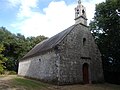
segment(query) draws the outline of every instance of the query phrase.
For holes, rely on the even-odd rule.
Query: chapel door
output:
[[[88,64],[86,63],[84,64],[83,65],[83,80],[84,84],[88,84],[89,82],[89,75]]]

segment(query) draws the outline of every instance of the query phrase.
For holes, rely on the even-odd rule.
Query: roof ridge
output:
[[[38,55],[38,53],[40,53],[44,51],[48,50],[55,47],[57,45],[62,41],[63,41],[63,40],[75,27],[76,26],[79,24],[75,24],[71,26],[57,34],[48,39],[45,40],[39,43],[35,46],[33,46],[35,47],[31,49],[22,59],[23,60],[26,58],[28,58],[32,56]]]

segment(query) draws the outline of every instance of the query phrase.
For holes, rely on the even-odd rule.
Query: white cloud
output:
[[[9,4],[10,2],[9,6],[13,7],[20,6],[19,9],[19,11],[17,15],[18,18],[30,17],[32,14],[32,8],[36,8],[37,6],[37,4],[39,0],[8,0]]]
[[[31,9],[27,10],[31,13],[28,14],[28,18],[27,18],[20,22],[20,24],[12,24],[12,26],[17,27],[22,31],[20,32],[26,36],[31,36],[44,35],[49,37],[54,35],[70,26],[70,25],[74,24],[74,9],[75,5],[66,5],[64,1],[59,1],[61,2],[51,2],[46,9],[45,7],[44,10],[44,14],[39,12],[32,12]],[[27,16],[24,12],[20,12],[22,16],[23,18],[23,16]]]
[[[59,1],[59,2],[52,1],[48,6],[48,7],[43,9],[44,14],[39,12],[36,12],[32,11],[32,8],[36,8],[37,6],[37,4],[38,0],[30,0],[32,1],[28,3],[27,0],[26,1],[24,0],[20,0],[22,1],[21,4],[18,15],[18,18],[21,18],[21,21],[18,23],[13,24],[11,25],[19,29],[23,35],[24,34],[26,36],[33,36],[44,35],[50,37],[67,28],[75,23],[74,20],[74,9],[76,6],[76,4],[72,4],[68,5],[63,1]],[[88,3],[89,2],[84,2],[83,4],[87,9],[87,16],[89,20],[93,18],[94,14],[95,3],[98,2],[97,0],[93,0]],[[101,0],[103,1],[105,0]],[[28,18],[25,18],[26,17]]]
[[[15,7],[20,4],[20,0],[8,0],[9,6],[10,7]]]
[[[25,17],[30,17],[32,13],[32,10],[30,9],[35,8],[37,7],[37,4],[38,0],[28,0],[30,1],[26,0],[21,0],[21,5],[19,10],[18,17],[24,18]]]

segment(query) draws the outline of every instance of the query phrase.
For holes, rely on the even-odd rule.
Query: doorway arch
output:
[[[84,63],[82,68],[83,76],[83,82],[84,84],[88,84],[89,82],[89,65],[86,63]]]

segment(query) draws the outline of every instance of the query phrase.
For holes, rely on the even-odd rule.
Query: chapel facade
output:
[[[102,82],[104,81],[103,74],[102,64],[101,55],[99,50],[90,31],[88,25],[87,27],[87,22],[86,11],[85,7],[81,4],[81,0],[78,0],[78,4],[76,8],[75,9],[75,24],[71,26],[63,31],[50,38],[43,41],[38,44],[31,50],[20,60],[19,64],[18,75],[32,78],[39,79],[39,80],[55,84],[59,85],[72,84],[77,84],[81,83],[85,84],[92,83],[97,83]]]

